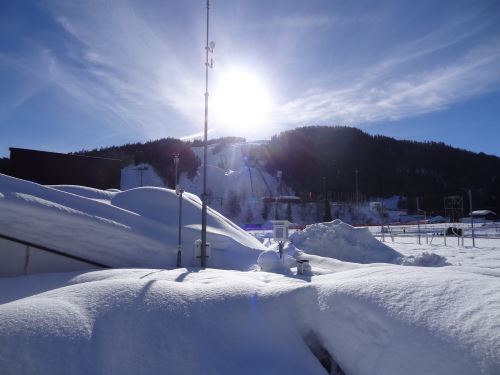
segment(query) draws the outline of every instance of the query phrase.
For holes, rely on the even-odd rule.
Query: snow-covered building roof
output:
[[[472,216],[478,216],[485,217],[489,215],[496,216],[496,213],[490,210],[476,210],[471,212]]]

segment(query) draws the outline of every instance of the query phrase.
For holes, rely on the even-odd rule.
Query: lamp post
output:
[[[418,217],[420,209],[419,206],[419,199],[417,196],[416,200],[417,210],[417,217],[418,233],[418,244],[421,244],[420,233],[420,221]]]
[[[475,247],[475,243],[474,226],[474,221],[472,211],[472,192],[469,188],[468,192],[469,196],[469,200],[470,218],[471,223],[472,239],[473,247]]]
[[[428,244],[428,240],[427,225],[426,211],[418,208],[417,210],[417,214],[422,213],[424,214],[424,222],[425,228],[426,244]],[[420,240],[420,230],[419,231],[419,242]],[[420,228],[420,226],[418,227]]]
[[[355,170],[355,185],[356,197],[355,195],[356,206],[359,206],[359,193],[358,176],[359,172],[357,168]]]
[[[214,41],[209,43],[209,0],[206,0],[206,40],[205,53],[206,57],[205,64],[205,103],[204,126],[204,135],[203,178],[202,207],[202,221],[201,244],[201,267],[206,268],[206,252],[207,240],[206,242],[207,230],[207,144],[208,122],[208,86],[209,68],[213,68],[213,59],[209,59],[209,53],[213,53],[215,45]]]
[[[182,195],[184,190],[180,188],[180,184],[178,184],[178,176],[179,154],[177,153],[173,155],[175,168],[175,185],[176,193],[179,197],[179,207],[178,230],[178,237],[177,252],[176,267],[179,268],[182,266],[182,247],[181,243],[182,227]]]
[[[142,166],[142,167],[135,168],[140,174],[140,185],[142,188],[143,184],[143,175],[145,171],[149,170],[150,169],[146,166]]]
[[[281,186],[282,172],[281,170],[278,170],[276,175],[278,180],[278,186],[276,191],[275,204],[275,220],[279,220],[278,209],[278,202],[280,198],[279,198],[282,194]]]

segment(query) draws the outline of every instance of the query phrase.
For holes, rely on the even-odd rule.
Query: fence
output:
[[[396,242],[397,238],[409,238],[416,239],[417,243],[435,244],[437,239],[441,239],[445,245],[450,241],[456,240],[460,247],[464,245],[464,239],[468,239],[472,241],[475,239],[485,238],[490,239],[500,239],[500,223],[481,223],[475,224],[473,228],[470,223],[456,223],[426,224],[428,223],[416,224],[412,223],[406,225],[402,224],[394,225],[374,226],[369,228],[372,234],[383,241],[389,241]]]

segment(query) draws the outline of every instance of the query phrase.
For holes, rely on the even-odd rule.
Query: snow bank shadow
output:
[[[328,374],[333,375],[345,375],[345,373],[339,365],[332,357],[328,351],[322,344],[319,338],[314,332],[310,331],[304,337],[304,341],[307,346],[313,355],[316,357]]]

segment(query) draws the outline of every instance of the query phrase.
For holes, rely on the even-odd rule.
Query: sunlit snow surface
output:
[[[279,274],[255,271],[257,258],[266,248],[215,211],[209,211],[209,237],[215,248],[211,266],[225,269],[122,269],[88,272],[42,274],[0,279],[0,373],[7,374],[324,374],[325,370],[306,344],[311,336],[318,341],[347,374],[498,374],[500,367],[500,264],[498,240],[479,239],[476,248],[455,246],[449,239],[448,245],[416,245],[410,238],[385,244],[408,256],[433,251],[447,258],[453,266],[434,268],[411,267],[379,263],[350,263],[323,256],[331,254],[327,248],[318,248],[316,254],[300,254],[311,262],[315,276],[297,276],[293,270]],[[103,192],[81,187],[46,187],[0,175],[0,230],[47,245],[60,246],[72,253],[116,266],[170,267],[175,258],[178,199],[172,191],[152,188],[136,189],[123,192]],[[185,194],[185,249],[199,234],[199,200],[193,195]],[[301,250],[289,245],[286,253],[297,256]],[[330,233],[332,246],[339,243]],[[360,244],[359,255],[368,249]],[[373,241],[364,233],[366,244]]]
[[[179,199],[173,190],[151,187],[138,188],[120,192],[104,192],[99,190],[74,186],[48,187],[0,174],[0,233],[23,239],[93,261],[115,267],[173,267],[176,263]],[[215,267],[246,270],[252,266],[261,251],[266,250],[260,242],[214,210],[209,208],[207,218],[208,231],[207,237],[212,246],[211,266]],[[195,264],[192,250],[194,241],[200,238],[201,203],[198,197],[186,192],[183,196],[183,221],[182,245],[186,253],[185,264],[191,266]]]
[[[80,273],[46,274],[0,280],[0,366],[5,374],[136,374],[140,373],[203,374],[325,374],[324,370],[305,344],[304,337],[314,334],[347,374],[497,374],[500,364],[500,284],[498,274],[464,271],[456,268],[426,268],[379,265],[326,275],[304,278],[267,273],[214,270],[116,270]]]

